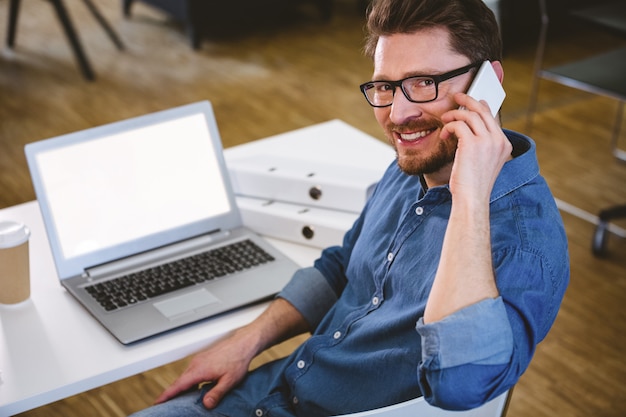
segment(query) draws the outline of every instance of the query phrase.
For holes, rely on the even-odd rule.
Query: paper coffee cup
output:
[[[10,221],[0,221],[0,303],[5,304],[15,304],[27,300],[30,296],[30,285],[29,252],[28,240],[30,236],[30,230],[24,224]]]

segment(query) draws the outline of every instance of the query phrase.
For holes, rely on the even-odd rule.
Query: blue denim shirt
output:
[[[536,346],[546,335],[555,319],[569,279],[569,263],[566,237],[559,212],[547,185],[539,173],[534,142],[519,133],[504,131],[514,147],[514,159],[506,163],[494,186],[490,208],[493,262],[500,297],[482,301],[459,311],[438,322],[425,325],[422,318],[436,271],[451,207],[451,195],[447,186],[433,188],[424,193],[419,177],[403,174],[395,162],[388,168],[362,213],[340,246],[326,249],[312,267],[300,270],[279,295],[292,303],[304,316],[314,330],[311,337],[288,358],[269,364],[250,374],[237,392],[225,399],[220,411],[233,416],[324,416],[372,409],[424,395],[428,402],[447,409],[465,409],[477,406],[511,388],[528,366]]]

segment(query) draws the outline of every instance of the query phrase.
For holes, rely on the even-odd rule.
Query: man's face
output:
[[[474,71],[440,82],[438,97],[435,101],[424,103],[414,103],[408,100],[399,88],[395,92],[394,100],[391,106],[374,109],[376,118],[397,153],[398,164],[403,171],[410,175],[423,174],[438,174],[449,175],[457,144],[456,139],[441,140],[439,136],[442,125],[440,117],[444,113],[458,106],[453,99],[453,94],[466,91],[473,78]],[[378,40],[374,58],[374,72],[372,80],[398,80],[415,75],[438,75],[470,64],[469,58],[452,50],[449,44],[449,36],[446,30],[439,28],[432,28],[409,34],[398,34],[382,37]]]

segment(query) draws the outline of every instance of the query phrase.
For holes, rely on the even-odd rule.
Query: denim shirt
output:
[[[536,346],[546,335],[555,319],[569,279],[569,263],[566,237],[559,212],[547,185],[540,175],[533,141],[523,135],[504,130],[513,145],[515,158],[505,164],[493,188],[490,209],[493,265],[500,297],[479,302],[434,323],[423,324],[424,310],[435,275],[451,208],[451,195],[447,186],[432,188],[425,192],[419,178],[402,173],[394,161],[387,170],[357,221],[345,236],[342,246],[327,248],[312,267],[299,270],[280,294],[301,312],[314,330],[310,338],[291,355],[251,373],[233,398],[227,399],[221,412],[234,416],[327,416],[376,408],[424,395],[429,403],[448,409],[473,408],[497,396],[514,385],[528,366]]]

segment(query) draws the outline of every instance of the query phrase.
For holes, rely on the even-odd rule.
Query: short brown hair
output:
[[[379,37],[395,34],[413,33],[419,30],[436,27],[444,27],[450,34],[451,47],[457,52],[468,57],[473,62],[479,62],[485,60],[500,61],[502,57],[502,42],[497,22],[493,13],[485,4],[483,0],[372,0],[369,7],[366,28],[368,32],[364,49],[365,56],[373,58]]]

